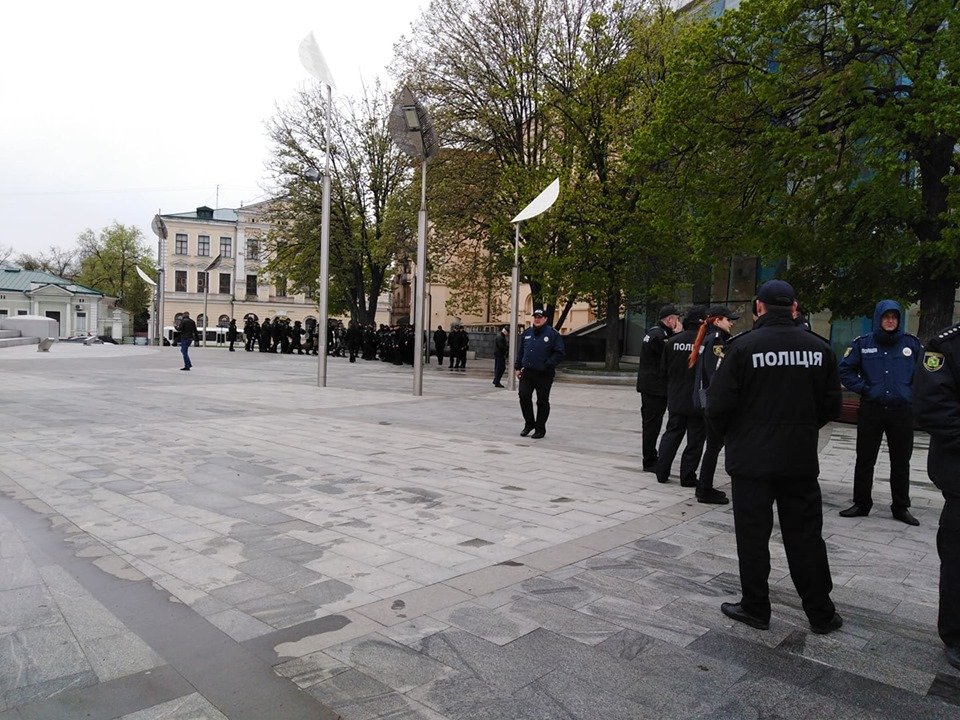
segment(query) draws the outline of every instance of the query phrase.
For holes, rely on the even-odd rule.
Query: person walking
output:
[[[814,634],[828,634],[844,624],[830,597],[833,586],[825,544],[822,537],[822,503],[819,482],[818,444],[820,428],[841,414],[841,390],[837,362],[829,343],[818,336],[795,325],[791,315],[797,303],[793,287],[782,280],[769,280],[759,289],[757,307],[759,318],[753,329],[729,340],[707,391],[706,416],[726,442],[726,469],[732,480],[734,520],[742,595],[738,603],[723,603],[720,611],[734,620],[762,630],[768,630],[771,612],[768,584],[770,569],[769,542],[773,526],[773,506],[776,502],[790,574]]]
[[[928,476],[944,497],[937,535],[937,546],[940,562],[938,633],[945,646],[946,660],[960,671],[960,323],[941,332],[930,341],[914,383],[914,408],[918,425],[930,434],[927,468]]]
[[[505,325],[496,336],[494,340],[494,374],[493,385],[498,388],[503,388],[501,381],[506,368],[506,361],[509,348],[508,335],[508,329]]]
[[[447,342],[447,335],[442,326],[438,326],[436,330],[433,334],[434,347],[438,360],[439,369],[443,369],[444,352]]]
[[[701,326],[688,359],[688,365],[694,369],[694,388],[693,401],[696,408],[705,414],[707,390],[723,352],[725,344],[730,338],[733,323],[741,317],[731,312],[726,306],[716,305],[708,309],[706,318]],[[710,424],[706,423],[706,443],[696,481],[696,497],[698,502],[708,504],[727,504],[729,500],[725,493],[714,488],[714,477],[719,454],[723,446],[723,439]]]
[[[639,361],[636,391],[641,394],[642,446],[642,466],[645,471],[654,472],[658,455],[657,444],[667,407],[667,390],[666,379],[661,375],[660,367],[666,340],[680,331],[682,327],[679,314],[675,306],[666,304],[659,311],[657,324],[646,331],[639,352]]]
[[[537,439],[545,437],[545,427],[550,411],[549,397],[557,366],[563,360],[565,353],[564,342],[559,333],[548,324],[545,311],[538,308],[533,311],[532,327],[528,329],[522,334],[514,368],[516,375],[520,382],[518,392],[520,408],[524,419],[524,427],[520,434],[525,437],[533,432],[532,438]],[[536,414],[534,414],[532,395],[535,391],[537,395]]]
[[[842,518],[866,516],[871,512],[874,472],[882,437],[886,435],[890,461],[891,511],[894,518],[914,527],[920,523],[910,512],[909,478],[914,439],[912,399],[914,374],[924,352],[919,339],[905,331],[901,307],[894,300],[879,301],[874,310],[872,332],[855,339],[847,349],[838,366],[842,385],[861,396],[857,419],[856,459],[854,474],[853,504],[839,513]]]
[[[227,337],[229,344],[228,349],[231,353],[235,351],[233,346],[237,339],[238,333],[237,327],[235,319],[231,318],[229,322],[227,333]]]
[[[176,328],[180,333],[180,348],[184,363],[184,366],[180,369],[184,371],[190,371],[192,364],[189,354],[189,347],[194,341],[197,331],[197,327],[196,323],[190,316],[189,312],[184,311]]]
[[[661,374],[667,379],[667,405],[669,413],[667,425],[659,444],[655,473],[658,483],[669,483],[671,468],[681,443],[686,435],[686,446],[681,456],[680,471],[680,483],[682,487],[697,487],[697,471],[705,439],[705,421],[702,412],[694,406],[694,372],[688,361],[693,345],[706,314],[704,306],[697,306],[690,309],[683,320],[683,331],[666,341],[661,361]]]

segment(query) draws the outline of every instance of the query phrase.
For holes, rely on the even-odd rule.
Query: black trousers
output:
[[[556,372],[552,370],[538,371],[525,368],[520,379],[518,391],[520,407],[526,427],[532,427],[543,432],[550,412],[549,396]],[[532,396],[535,391],[537,395],[536,408],[536,415],[534,412]]]
[[[825,544],[822,538],[822,500],[817,477],[788,477],[777,476],[757,478],[732,477],[733,506],[742,595],[741,602],[745,610],[762,619],[769,619],[771,610],[768,585],[770,566],[769,543],[773,525],[773,505],[776,501],[782,537],[791,577],[800,596],[805,613],[812,624],[825,624],[833,617],[835,607],[829,596],[833,588]]]
[[[912,409],[909,405],[897,407],[885,407],[879,404],[865,401],[860,404],[858,414],[853,503],[868,509],[872,507],[872,489],[875,465],[878,457],[882,436],[886,435],[891,464],[890,481],[892,496],[892,510],[910,508],[909,487],[910,459],[912,454],[914,438]]]
[[[498,385],[500,384],[506,368],[506,358],[498,355],[493,359],[495,360],[494,367],[494,375],[493,384]]]
[[[696,471],[699,465],[705,440],[706,426],[703,415],[686,415],[670,412],[666,429],[660,441],[659,450],[655,470],[658,481],[667,483],[672,465],[682,440],[686,435],[686,447],[681,457],[680,472],[681,483],[695,483],[697,479]]]
[[[697,479],[697,489],[699,493],[713,488],[714,482],[714,478],[719,454],[723,446],[723,438],[714,429],[710,423],[706,423],[706,442],[701,462],[699,475]]]
[[[440,346],[435,347],[436,353],[438,363],[441,367],[443,365],[444,357],[444,347]]]
[[[937,535],[937,547],[941,563],[940,571],[938,632],[945,645],[960,648],[960,458],[954,453],[945,453],[940,444],[932,439],[928,456],[929,477],[942,493],[945,501],[940,517]],[[936,473],[933,468],[940,468]]]
[[[642,393],[641,415],[642,423],[642,460],[644,468],[650,468],[656,463],[658,454],[657,449],[657,444],[667,407],[667,396],[652,395],[648,393]]]

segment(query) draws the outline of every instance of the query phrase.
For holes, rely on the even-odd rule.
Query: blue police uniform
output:
[[[519,401],[525,424],[521,435],[525,436],[534,431],[533,437],[540,438],[545,435],[545,425],[550,412],[549,395],[555,375],[556,368],[566,355],[563,339],[555,329],[545,324],[539,327],[534,326],[529,328],[522,334],[514,370],[522,371],[518,391]],[[537,394],[536,414],[534,414],[532,397],[535,390]]]
[[[883,300],[877,304],[874,312],[872,333],[855,338],[840,362],[839,371],[842,385],[862,396],[858,413],[856,459],[854,481],[853,506],[841,512],[844,517],[867,515],[872,507],[871,493],[875,466],[883,434],[887,437],[891,466],[892,511],[895,517],[910,524],[916,524],[916,520],[906,510],[910,507],[909,488],[909,465],[913,447],[913,378],[923,351],[922,345],[916,337],[905,332],[901,308],[894,300]],[[898,316],[897,329],[890,332],[883,330],[881,323],[882,315],[893,310]]]

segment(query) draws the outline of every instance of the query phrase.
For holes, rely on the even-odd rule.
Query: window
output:
[[[27,310],[18,310],[17,313],[18,316],[24,316],[29,314]]]
[[[287,283],[285,277],[276,277],[276,297],[286,297],[287,293]]]
[[[219,316],[218,327],[223,328],[228,327],[230,322],[230,317],[224,314]]]
[[[183,270],[177,270],[175,273],[175,292],[187,292],[187,271]]]
[[[231,294],[231,273],[219,273],[219,294]]]
[[[198,256],[210,257],[210,237],[205,235],[199,235],[198,238]]]
[[[246,275],[246,296],[257,296],[258,290],[257,275]]]
[[[4,309],[0,309],[0,318],[7,317],[8,315],[8,310]]]
[[[178,233],[175,238],[175,255],[188,255],[188,240],[187,235]]]
[[[246,242],[246,257],[248,260],[259,261],[259,239],[248,239]]]
[[[197,274],[197,292],[202,293],[206,292],[206,275],[208,274],[203,271],[199,271]]]
[[[220,237],[220,255],[224,258],[232,258],[232,239],[229,237]]]
[[[87,316],[85,312],[76,312],[76,327],[75,329],[79,332],[87,332]]]

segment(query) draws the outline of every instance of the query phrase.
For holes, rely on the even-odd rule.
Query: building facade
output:
[[[108,334],[112,323],[116,300],[94,289],[46,272],[28,270],[12,265],[0,265],[0,318],[31,315],[50,318],[59,322],[59,337],[69,337]]]

